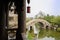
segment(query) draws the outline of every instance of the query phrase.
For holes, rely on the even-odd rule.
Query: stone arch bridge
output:
[[[40,22],[41,23],[44,25],[43,27],[45,30],[48,26],[49,30],[51,28],[51,24],[47,21],[43,19],[34,19],[26,23],[26,27],[32,26],[32,28],[35,24]]]

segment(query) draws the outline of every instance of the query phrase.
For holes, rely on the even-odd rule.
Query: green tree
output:
[[[60,26],[60,16],[58,16],[54,18],[51,20],[52,23],[57,25]]]
[[[50,21],[54,18],[53,14],[51,17],[48,13],[47,16],[44,17],[44,19],[50,23],[52,22]]]

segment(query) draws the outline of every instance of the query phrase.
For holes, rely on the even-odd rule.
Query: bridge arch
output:
[[[34,19],[32,20],[28,22],[27,22],[26,26],[29,27],[27,26],[32,26],[36,24],[36,23],[40,23],[44,25],[43,27],[44,29],[49,28],[50,29],[51,28],[51,24],[45,20],[43,19]]]
[[[35,23],[36,28],[39,28],[40,29],[44,27],[44,24],[42,22],[39,22]]]

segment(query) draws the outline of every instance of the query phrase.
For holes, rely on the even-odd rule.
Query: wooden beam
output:
[[[26,34],[25,33],[26,27],[25,29],[26,25],[26,7],[25,9],[26,5],[26,0],[18,0],[14,2],[16,3],[16,8],[18,15],[18,27],[16,35],[16,40],[24,40],[24,37],[23,39],[22,34]],[[25,35],[23,35],[23,36],[24,36]]]
[[[0,1],[0,40],[8,40],[7,32],[5,28],[6,26],[6,17],[5,10],[5,6],[3,2],[4,1]]]

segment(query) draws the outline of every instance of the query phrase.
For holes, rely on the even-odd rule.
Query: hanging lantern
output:
[[[27,13],[30,13],[30,6],[28,6],[27,9]]]
[[[28,5],[30,2],[30,0],[27,0]]]
[[[27,6],[27,13],[30,13],[30,7],[31,6]],[[30,0],[27,0],[28,5],[30,4]]]

